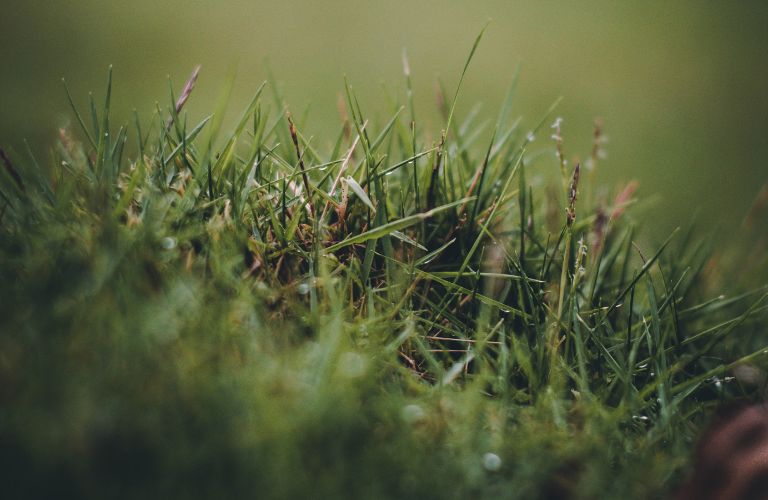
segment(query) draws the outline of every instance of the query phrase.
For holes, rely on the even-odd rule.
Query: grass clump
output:
[[[712,285],[730,276],[725,259],[713,266],[711,247],[686,228],[656,246],[637,237],[632,184],[612,193],[593,186],[592,175],[599,170],[601,129],[586,167],[566,162],[559,119],[554,124],[554,141],[542,141],[554,119],[551,110],[531,129],[512,118],[513,86],[496,120],[488,126],[472,114],[462,121],[455,112],[456,98],[440,103],[445,129],[432,135],[414,119],[408,64],[406,98],[381,124],[368,119],[351,86],[345,88],[346,119],[329,149],[318,148],[275,93],[270,99],[261,87],[230,133],[221,137],[223,107],[199,123],[189,124],[184,108],[198,74],[147,124],[116,127],[110,122],[111,75],[104,105],[75,115],[81,131],[63,130],[49,167],[40,165],[29,155],[3,154],[0,288],[0,459],[7,492],[27,496],[129,497],[140,496],[376,497],[647,498],[670,493],[683,477],[693,441],[710,410],[730,400],[761,400],[768,348],[764,334],[768,288],[757,271],[726,296]],[[737,366],[761,376],[734,377]]]

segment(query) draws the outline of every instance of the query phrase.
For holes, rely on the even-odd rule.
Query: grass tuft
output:
[[[697,236],[674,234],[660,244],[639,237],[641,224],[632,216],[635,184],[609,192],[592,184],[602,152],[603,123],[596,123],[586,182],[579,182],[580,164],[567,173],[561,119],[556,120],[554,141],[534,141],[535,134],[550,120],[554,105],[528,133],[512,115],[517,72],[490,134],[472,113],[462,121],[455,113],[460,87],[483,32],[468,56],[452,101],[444,106],[445,129],[428,134],[429,124],[416,124],[409,62],[404,54],[405,98],[393,104],[385,122],[366,118],[351,85],[346,84],[339,138],[331,148],[313,146],[286,111],[277,88],[271,105],[262,97],[263,84],[230,133],[220,136],[228,89],[212,116],[188,125],[186,111],[200,68],[150,123],[116,126],[111,116],[111,68],[103,108],[90,103],[91,128],[66,92],[81,131],[63,130],[48,167],[0,150],[0,277],[0,460],[7,492],[27,496],[130,497],[149,492],[162,496],[365,497],[649,498],[673,492],[685,474],[692,442],[713,409],[729,401],[764,399],[768,349],[764,327],[768,313],[768,286],[757,263],[736,286],[723,289],[740,248],[734,243],[705,245]]]

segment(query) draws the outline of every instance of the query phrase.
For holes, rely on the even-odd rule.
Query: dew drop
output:
[[[342,375],[348,378],[357,378],[364,374],[367,364],[366,359],[362,356],[353,352],[346,352],[341,357],[339,363],[339,368]]]
[[[489,453],[484,454],[482,458],[482,462],[483,466],[487,471],[494,472],[498,471],[501,467],[502,461],[500,457],[494,453]]]
[[[175,248],[177,244],[177,242],[176,238],[170,237],[164,237],[161,241],[161,245],[164,250],[171,250]]]
[[[419,421],[423,419],[426,415],[423,409],[419,405],[413,404],[409,404],[404,407],[401,411],[401,417],[405,422],[410,423],[414,423]]]

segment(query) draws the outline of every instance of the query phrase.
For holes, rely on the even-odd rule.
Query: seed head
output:
[[[566,210],[568,228],[572,226],[575,220],[575,203],[577,199],[579,177],[580,173],[580,163],[576,163],[573,174],[571,184],[570,184],[568,197],[569,204]]]

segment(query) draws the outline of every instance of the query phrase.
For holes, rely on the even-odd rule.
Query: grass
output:
[[[566,161],[562,126],[551,108],[530,129],[513,117],[516,76],[497,118],[488,122],[455,113],[461,89],[437,101],[445,121],[441,130],[427,130],[414,117],[410,69],[405,57],[406,97],[382,120],[368,119],[349,82],[345,86],[344,114],[332,146],[322,149],[288,112],[275,85],[261,85],[231,132],[222,134],[226,91],[217,110],[199,123],[188,123],[186,110],[199,70],[147,123],[113,124],[110,117],[111,69],[104,104],[81,112],[70,94],[77,130],[63,129],[49,164],[39,164],[36,153],[3,152],[0,179],[0,304],[0,459],[5,491],[11,496],[102,497],[170,496],[359,497],[649,498],[671,494],[687,473],[689,452],[703,424],[716,407],[736,400],[762,401],[763,383],[737,376],[736,367],[768,368],[765,328],[768,294],[760,249],[742,254],[737,243],[702,239],[700,230],[686,226],[659,244],[640,238],[631,183],[613,192],[593,182],[601,168],[602,129],[584,166]],[[460,75],[467,73],[479,36]]]

